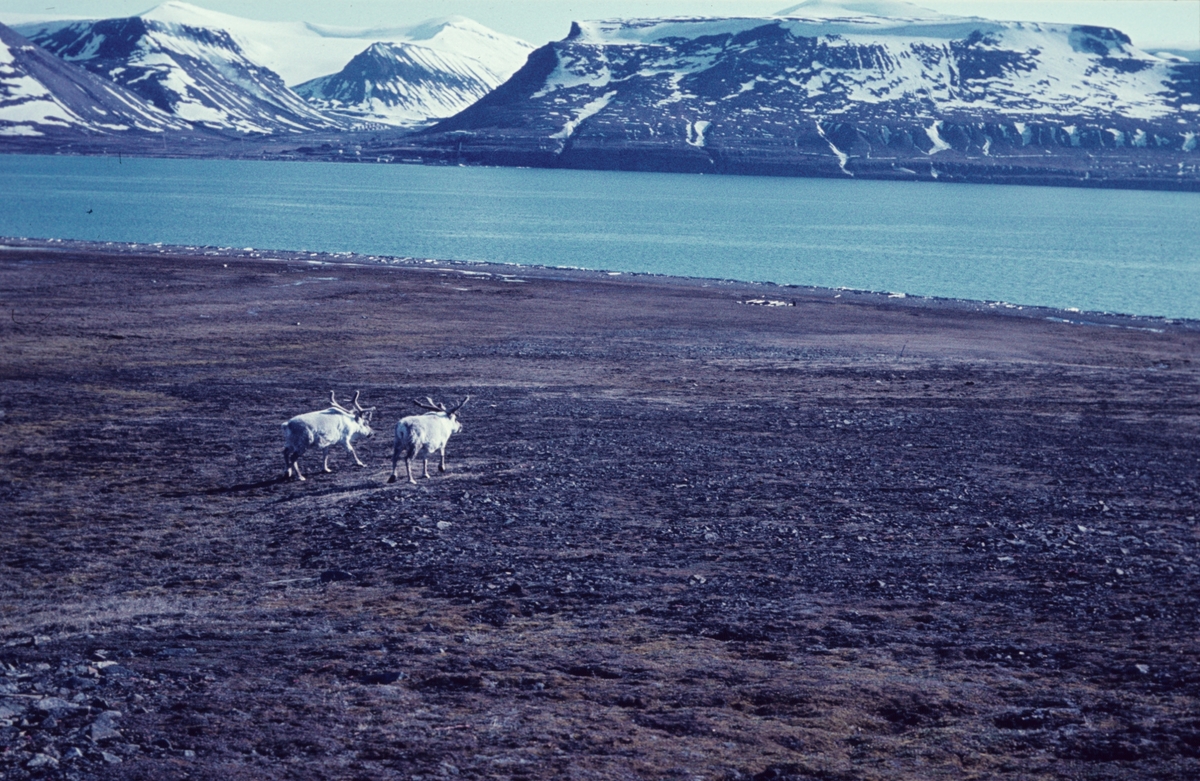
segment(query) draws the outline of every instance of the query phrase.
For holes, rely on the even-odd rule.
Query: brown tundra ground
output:
[[[195,250],[26,243],[0,250],[0,508],[0,775],[7,779],[934,779],[1200,779],[1200,329],[1196,325],[813,290],[553,270]],[[307,454],[307,483],[283,481],[281,421],[325,406],[331,389],[375,407],[375,437],[357,448],[368,468],[335,451],[329,475]],[[444,475],[388,485],[392,427],[419,396],[452,402],[470,394]],[[795,303],[780,308],[739,303],[764,297]]]

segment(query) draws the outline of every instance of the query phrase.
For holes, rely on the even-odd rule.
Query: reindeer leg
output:
[[[428,472],[428,460],[427,456],[423,459],[424,469],[424,477],[429,478],[430,476]]]
[[[406,458],[405,460],[409,483],[415,484],[416,482],[413,477],[411,468],[412,458]]]
[[[396,481],[398,472],[398,468],[399,462],[402,457],[406,457],[405,455],[399,446],[395,446],[393,450],[393,465],[392,472],[387,483],[392,483]]]
[[[324,473],[331,473],[331,470],[329,466],[328,461],[330,453],[328,449],[325,451],[324,462]]]
[[[347,439],[346,446],[347,450],[352,456],[359,467],[364,467],[368,466],[360,460],[352,446],[351,442]]]
[[[284,455],[287,468],[285,478],[289,479],[295,476],[298,480],[303,481],[306,479],[301,473],[298,461],[301,453],[285,448]]]
[[[444,444],[440,451],[440,459],[439,472],[446,473],[445,450],[445,446]]]

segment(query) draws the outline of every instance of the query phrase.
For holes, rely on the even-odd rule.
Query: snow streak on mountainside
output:
[[[289,89],[277,74],[249,60],[226,31],[138,17],[129,18],[41,25],[34,29],[22,28],[31,40],[58,56],[124,86],[156,106],[191,123],[215,129],[257,133],[327,129],[338,126]]]
[[[0,25],[0,137],[60,137],[81,134],[117,134],[129,131],[157,133],[186,129],[186,124],[148,104],[126,89],[55,57],[4,25]]]
[[[891,166],[897,176],[917,175],[909,160],[919,163],[924,176],[938,176],[939,163],[971,158],[1018,157],[1122,149],[1154,149],[1192,155],[1200,128],[1200,64],[1165,60],[1138,50],[1121,31],[1097,27],[1010,22],[936,15],[902,3],[826,3],[805,3],[785,16],[765,18],[687,18],[603,21],[574,24],[569,37],[539,49],[510,81],[472,107],[427,131],[429,141],[501,162],[595,166],[849,175]],[[1197,166],[1194,156],[1182,158],[1181,168]]]

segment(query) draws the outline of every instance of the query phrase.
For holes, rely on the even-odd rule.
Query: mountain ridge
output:
[[[66,59],[135,88],[142,98],[209,132],[281,136],[260,147],[261,154],[287,157],[719,173],[1200,189],[1200,63],[1139,50],[1120,30],[1098,26],[1011,22],[938,14],[901,3],[820,1],[764,17],[683,17],[576,21],[565,38],[527,51],[472,21],[452,16],[402,28],[374,28],[406,40],[371,42],[333,73],[288,88],[286,80],[247,54],[244,26],[232,32],[184,24],[220,17],[182,2],[167,2],[143,17],[39,27],[44,42]],[[361,30],[286,23],[288,33],[356,47]],[[497,47],[508,50],[509,63],[521,61],[510,77],[490,63]]]
[[[48,22],[20,26],[28,37],[58,55],[128,87],[161,108],[197,125],[238,133],[286,133],[351,129],[370,122],[404,126],[421,124],[456,113],[499,84],[520,67],[532,46],[458,15],[428,20],[412,26],[380,28],[343,28],[299,22],[261,22],[212,11],[172,0],[136,16],[114,19]],[[409,59],[408,71],[393,69],[387,87],[377,81],[353,85],[348,79],[365,76],[347,68],[378,44],[386,44]],[[358,103],[344,99],[356,91],[362,95]],[[415,84],[404,83],[405,74],[418,79]]]
[[[567,37],[538,49],[512,79],[468,109],[418,134],[407,154],[477,163],[650,170],[897,178],[1077,182],[1151,179],[1163,185],[1193,187],[1198,179],[1196,145],[1200,125],[1200,64],[1169,61],[1138,50],[1123,33],[1109,28],[996,21],[967,18],[778,17],[690,17],[574,23]]]
[[[135,16],[50,26],[30,31],[30,39],[51,53],[121,85],[158,107],[192,124],[218,130],[246,133],[292,132],[334,129],[338,124],[315,109],[288,88],[276,73],[251,61],[227,31]]]
[[[354,58],[338,73],[295,86],[297,93],[328,114],[345,117],[351,121],[370,122],[399,126],[412,126],[430,123],[463,110],[504,81],[505,77],[493,71],[481,62],[460,56],[449,56],[437,50],[409,43],[402,44],[378,42]]]
[[[53,139],[69,141],[76,138],[113,136],[127,133],[163,135],[189,129],[186,123],[158,109],[123,87],[54,56],[7,26],[0,24],[0,137],[11,139]]]

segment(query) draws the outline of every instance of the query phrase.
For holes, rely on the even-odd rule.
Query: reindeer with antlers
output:
[[[335,444],[343,444],[359,467],[367,466],[359,458],[353,447],[353,440],[357,438],[369,438],[374,434],[368,423],[376,407],[365,409],[358,403],[360,392],[356,392],[351,408],[342,407],[336,400],[335,393],[331,391],[331,408],[295,416],[282,425],[285,438],[284,457],[287,470],[285,477],[290,479],[293,475],[301,481],[306,479],[300,472],[298,460],[310,446],[325,451],[324,472],[331,472],[328,462],[329,454],[328,449]]]
[[[460,403],[448,411],[444,404],[436,403],[428,396],[425,401],[414,400],[415,404],[428,412],[403,418],[396,424],[393,457],[393,471],[387,483],[396,482],[399,462],[402,457],[405,461],[409,482],[415,484],[411,468],[412,460],[419,455],[424,455],[424,477],[429,479],[428,466],[428,455],[440,451],[440,472],[446,472],[445,447],[451,435],[460,431],[462,427],[456,417],[457,413],[470,399],[469,395]]]

